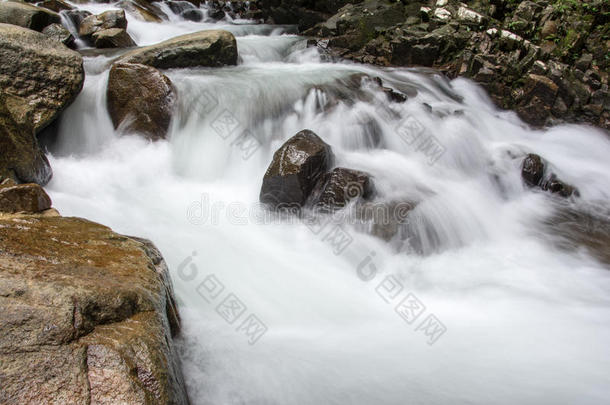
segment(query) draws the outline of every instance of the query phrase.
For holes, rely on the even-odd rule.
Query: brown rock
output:
[[[166,264],[152,244],[119,235],[100,225],[76,218],[19,216],[0,217],[0,309],[3,315],[0,319],[0,404],[30,404],[187,404],[188,400],[173,338],[179,331],[171,326],[179,324]]]
[[[38,6],[51,10],[58,13],[65,10],[72,10],[75,8],[73,7],[67,3],[61,0],[47,0],[38,4]]]
[[[30,213],[37,213],[51,208],[51,199],[41,186],[37,184],[32,183],[27,184],[8,186],[0,186],[0,212],[9,213],[25,212]]]
[[[282,205],[294,204],[300,207],[305,204],[320,177],[332,167],[334,159],[331,147],[310,130],[303,130],[291,138],[275,152],[272,162],[264,176],[260,196],[260,201],[275,208]]]
[[[310,201],[317,209],[326,210],[331,210],[343,208],[352,200],[368,200],[374,195],[374,186],[369,174],[364,172],[343,168],[335,168],[330,172],[322,175],[314,190]]]
[[[118,60],[123,63],[139,63],[161,69],[197,67],[218,67],[228,65],[236,65],[238,56],[236,39],[230,32],[222,30],[207,30],[181,36],[150,46],[139,48],[127,53]]]
[[[107,97],[108,109],[115,128],[123,127],[122,129],[139,133],[153,140],[165,138],[170,123],[175,101],[174,91],[171,81],[164,75],[156,69],[146,65],[138,64],[117,63],[113,65],[110,71],[108,83]]]
[[[95,32],[92,36],[93,41],[96,48],[124,48],[137,46],[136,44],[126,31],[125,29],[117,28],[111,28]]]
[[[61,20],[58,14],[45,8],[37,7],[29,4],[18,2],[7,1],[5,2],[0,2],[0,23],[10,24],[19,26],[37,31],[42,31],[43,28],[52,23],[61,23]]]
[[[521,174],[526,184],[532,187],[539,185],[542,178],[544,174],[544,165],[540,156],[535,154],[528,154],[523,161]]]
[[[110,10],[98,15],[92,15],[82,20],[79,29],[79,36],[86,39],[90,38],[94,33],[100,31],[112,28],[118,28],[127,29],[127,22],[124,10]]]

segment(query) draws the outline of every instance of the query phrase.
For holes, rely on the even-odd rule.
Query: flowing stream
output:
[[[562,235],[547,223],[564,210],[587,211],[607,220],[610,197],[610,141],[606,134],[587,126],[563,125],[542,131],[529,129],[512,112],[498,111],[479,87],[465,79],[449,81],[431,70],[382,69],[371,66],[328,62],[291,28],[249,24],[245,21],[193,23],[174,16],[161,24],[140,22],[128,14],[128,31],[139,45],[151,44],[186,33],[211,28],[229,29],[238,39],[240,65],[215,69],[184,69],[164,71],[176,86],[179,103],[167,140],[154,143],[114,131],[106,107],[105,95],[110,56],[85,57],[86,79],[82,93],[62,116],[57,140],[50,150],[54,176],[48,188],[55,206],[64,216],[81,216],[109,226],[119,233],[149,238],[160,248],[170,267],[182,314],[183,334],[179,345],[192,404],[602,404],[610,397],[610,271],[583,248],[567,248],[557,242]],[[373,235],[370,228],[346,219],[316,226],[293,218],[268,214],[258,203],[261,181],[276,149],[299,130],[311,129],[334,148],[336,165],[366,171],[373,176],[381,208],[405,201],[416,203],[407,220],[389,242]],[[524,186],[519,173],[524,154],[541,154],[561,179],[577,187],[581,196],[567,201]],[[379,87],[355,74],[381,78],[384,84],[408,96],[406,103],[391,102]],[[79,3],[78,7],[99,13],[113,5]],[[427,148],[413,141],[414,131],[430,140]],[[258,322],[258,335],[243,326],[247,320]],[[400,304],[417,303],[407,317]],[[230,314],[222,309],[226,303],[238,304]]]

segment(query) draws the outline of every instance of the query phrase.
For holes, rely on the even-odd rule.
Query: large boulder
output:
[[[301,206],[305,204],[318,181],[332,166],[334,162],[334,157],[331,147],[327,144],[313,132],[309,130],[303,130],[284,143],[275,153],[271,164],[264,175],[260,196],[260,201],[274,208],[292,204]]]
[[[98,15],[92,15],[85,18],[81,21],[79,28],[79,36],[85,39],[90,39],[93,34],[100,31],[112,28],[116,28],[127,29],[127,21],[124,10],[109,10]]]
[[[132,47],[136,46],[136,44],[126,31],[125,29],[117,28],[111,28],[95,32],[92,36],[92,39],[96,48],[123,48]]]
[[[7,404],[189,404],[174,340],[179,331],[179,321],[167,267],[158,250],[149,242],[116,234],[106,227],[81,219],[42,215],[14,215],[0,215],[0,369],[0,403]]]
[[[175,95],[171,81],[155,68],[140,64],[133,64],[121,63],[114,64],[109,73],[107,96],[108,109],[115,128],[119,128],[131,132],[136,132],[154,140],[165,138],[170,123],[175,101]]]
[[[62,44],[38,32],[8,24],[0,24],[0,90],[10,97],[6,106],[11,113],[14,120],[23,127],[37,133],[53,121],[76,97],[82,88],[84,79],[83,60],[79,53],[69,49]]]
[[[20,212],[31,213],[37,213],[51,208],[51,199],[41,186],[32,182],[31,184],[11,185],[0,185],[0,212],[5,213],[16,213]]]
[[[6,1],[8,2],[0,2],[0,23],[11,24],[38,31],[42,31],[47,25],[54,23],[60,23],[61,19],[58,14],[45,8],[37,7],[29,4],[18,2]]]
[[[317,184],[312,194],[310,202],[318,210],[331,210],[344,208],[350,201],[357,200],[369,200],[374,194],[374,187],[370,175],[367,173],[345,168],[335,168],[330,172],[323,174]]]
[[[206,30],[173,38],[169,40],[150,46],[140,48],[129,52],[118,60],[122,63],[138,63],[161,69],[198,67],[218,67],[228,65],[236,65],[238,56],[236,39],[230,32],[222,30]]]
[[[11,179],[17,182],[32,182],[44,185],[50,180],[52,173],[48,160],[38,144],[36,137],[31,129],[27,129],[15,121],[7,105],[15,104],[19,105],[23,100],[14,98],[13,102],[7,101],[11,97],[0,93],[0,179]]]

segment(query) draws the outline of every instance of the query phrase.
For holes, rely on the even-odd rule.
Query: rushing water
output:
[[[433,72],[324,62],[290,28],[225,22],[210,24],[182,21],[176,16],[161,24],[139,22],[128,15],[130,33],[141,46],[210,27],[229,29],[237,36],[241,62],[236,68],[167,70],[181,99],[167,141],[150,143],[136,136],[122,136],[114,131],[104,103],[110,56],[86,57],[86,85],[75,103],[64,113],[51,159],[55,175],[48,188],[56,208],[64,215],[82,216],[105,224],[121,233],[146,237],[158,244],[170,266],[183,317],[182,361],[193,404],[513,404],[518,403],[603,404],[610,395],[610,272],[584,250],[560,250],[554,242],[557,236],[544,225],[566,204],[576,210],[606,209],[610,200],[610,143],[605,133],[588,127],[563,125],[544,131],[530,130],[513,113],[496,110],[481,89],[463,78],[449,82]],[[410,240],[400,233],[388,243],[346,220],[337,229],[334,222],[322,230],[293,219],[269,216],[257,203],[262,178],[275,150],[287,139],[304,128],[312,129],[333,147],[338,165],[367,171],[374,177],[379,202],[416,202],[408,223]],[[559,177],[579,188],[580,198],[564,203],[545,193],[525,189],[520,178],[521,159],[530,151],[546,157]],[[355,72],[382,78],[386,84],[410,96],[405,104],[390,102],[379,88],[369,83],[354,84]],[[426,308],[410,325],[394,309],[409,292]],[[242,316],[230,324],[215,309],[227,298],[237,297],[245,307]],[[239,325],[253,313],[268,329],[253,345]],[[405,138],[415,126],[434,141],[433,149],[422,150]],[[216,283],[225,286],[216,298],[201,293]],[[351,244],[338,246],[332,235],[339,229]],[[96,4],[78,6],[98,12],[112,6]],[[432,314],[445,328],[428,329]],[[235,129],[229,137],[222,122]]]

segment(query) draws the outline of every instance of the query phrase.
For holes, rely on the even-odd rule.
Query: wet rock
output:
[[[63,15],[67,17],[72,23],[77,32],[80,28],[80,26],[83,20],[92,15],[93,14],[85,10],[80,10],[76,9],[74,10],[66,11]]]
[[[189,9],[191,10],[186,10],[181,13],[180,16],[186,20],[195,22],[199,22],[203,20],[204,16],[202,11],[198,9]]]
[[[41,31],[47,26],[53,23],[61,23],[61,20],[58,14],[45,8],[37,7],[29,4],[18,2],[7,1],[5,2],[0,2],[0,23],[16,25],[19,26],[37,31]]]
[[[136,46],[136,44],[126,31],[125,29],[116,28],[107,29],[95,32],[92,36],[92,39],[96,48],[121,48],[132,47]]]
[[[2,380],[1,403],[156,404],[187,405],[188,401],[174,339],[179,331],[179,323],[167,266],[152,244],[120,235],[103,226],[81,219],[55,216],[3,215],[0,219],[0,312],[0,373]]]
[[[5,213],[15,213],[19,212],[34,213],[40,212],[51,208],[51,199],[40,185],[32,183],[30,184],[25,184],[9,186],[0,185],[0,212]]]
[[[107,94],[108,111],[115,127],[125,131],[139,133],[153,140],[163,139],[167,134],[175,102],[174,90],[170,79],[154,68],[140,64],[119,63],[112,66],[109,74]]]
[[[43,29],[42,33],[51,38],[65,45],[70,48],[74,48],[75,44],[74,36],[69,32],[66,28],[59,24],[51,24]]]
[[[41,33],[12,25],[0,24],[0,87],[3,93],[11,97],[5,100],[7,108],[16,122],[31,133],[37,133],[57,118],[58,114],[72,102],[81,90],[84,79],[83,61],[80,54]]]
[[[331,168],[334,162],[334,157],[331,147],[327,144],[313,132],[309,130],[305,130],[298,133],[282,145],[275,153],[272,161],[264,176],[260,196],[260,201],[274,208],[278,208],[283,204],[294,204],[301,207],[305,204],[319,179]]]
[[[528,154],[523,161],[522,166],[522,177],[528,186],[533,187],[539,185],[543,177],[544,173],[544,165],[540,156],[535,154]]]
[[[62,11],[68,10],[72,10],[75,8],[62,0],[47,0],[37,4],[39,5],[37,6],[51,10],[58,13]]]
[[[238,56],[237,45],[235,38],[230,32],[222,30],[207,30],[181,36],[150,46],[139,48],[126,54],[118,60],[122,63],[138,63],[162,69],[196,67],[218,67],[228,65],[236,65]]]
[[[95,32],[113,28],[127,29],[127,22],[124,10],[110,10],[97,15],[89,16],[82,20],[79,27],[79,36],[85,39],[90,39]]]
[[[537,187],[541,189],[566,198],[573,195],[578,196],[579,194],[577,190],[572,186],[558,179],[554,173],[547,173],[544,162],[540,156],[535,154],[528,154],[523,161],[521,175],[526,184],[530,187]]]
[[[318,209],[325,210],[333,210],[343,208],[353,200],[360,200],[364,201],[369,200],[374,196],[374,186],[371,178],[369,174],[364,172],[343,168],[335,168],[331,172],[323,174],[312,193],[309,203]]]

